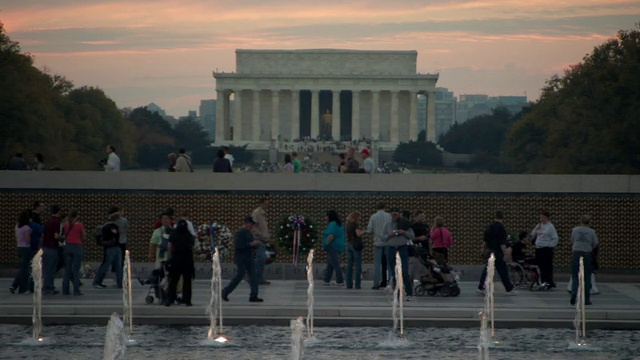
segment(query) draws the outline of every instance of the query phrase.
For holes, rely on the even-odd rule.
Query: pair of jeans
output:
[[[255,264],[253,259],[249,256],[236,256],[236,262],[237,270],[235,275],[230,282],[222,291],[223,298],[224,297],[228,296],[238,285],[242,280],[246,274],[248,274],[250,286],[250,299],[255,299],[258,295],[258,283],[257,272],[254,268]]]
[[[31,261],[35,253],[30,247],[18,247],[18,255],[20,258],[20,265],[12,284],[12,288],[17,289],[19,293],[23,293],[27,291],[33,291],[33,282],[31,276]]]
[[[387,276],[386,275],[387,265],[386,256],[387,258],[386,250],[386,246],[374,246],[374,275],[373,286],[381,286],[381,284],[386,283]]]
[[[109,270],[113,267],[115,267],[116,271],[117,284],[118,288],[122,288],[122,274],[123,274],[121,250],[119,246],[111,246],[106,249],[106,257],[105,262],[102,263],[94,279],[93,284],[94,286],[101,285],[104,278]]]
[[[58,262],[59,256],[59,252],[58,248],[54,248],[45,247],[43,250],[42,266],[43,274],[43,292],[50,292],[55,290],[54,281],[57,271]]]
[[[540,270],[541,277],[541,281],[544,283],[545,282],[554,287],[555,287],[555,283],[553,279],[553,273],[554,271],[553,266],[554,252],[554,248],[550,247],[545,247],[541,248],[536,248],[536,252],[535,255],[537,264]]]
[[[355,278],[355,288],[360,290],[361,286],[362,260],[362,251],[355,250],[352,244],[347,244],[347,260],[346,283],[346,288],[352,288]],[[355,275],[353,272],[355,266]]]
[[[403,246],[395,247],[387,246],[387,266],[389,273],[389,282],[396,283],[395,274],[396,256],[396,252],[400,253],[401,269],[403,279],[403,283],[407,296],[413,296],[413,286],[411,278],[409,277],[408,266],[408,246],[404,245]]]
[[[255,249],[255,263],[254,270],[258,284],[266,281],[264,278],[264,269],[266,261],[266,248],[265,243],[260,243]]]
[[[343,274],[340,262],[340,255],[338,251],[333,247],[328,245],[324,247],[327,254],[327,263],[326,267],[324,271],[324,275],[323,279],[325,283],[329,283],[335,270],[335,278],[337,284],[344,284]]]
[[[579,274],[579,262],[581,257],[583,258],[584,274],[584,286],[585,302],[590,302],[591,281],[592,267],[592,255],[590,252],[574,251],[572,254],[572,260],[571,264],[572,276],[571,298],[574,299],[576,298],[579,284],[578,278]]]
[[[509,292],[513,290],[513,285],[509,277],[508,270],[506,263],[504,260],[504,255],[501,253],[495,253],[495,269],[499,276],[501,280],[506,292]],[[478,289],[483,290],[485,289],[485,284],[488,270],[486,265],[485,265],[478,285]]]
[[[64,249],[65,263],[65,270],[62,285],[62,294],[70,294],[70,289],[69,282],[73,281],[73,294],[79,294],[80,290],[79,286],[80,282],[80,269],[83,258],[83,249],[81,244],[67,244]]]

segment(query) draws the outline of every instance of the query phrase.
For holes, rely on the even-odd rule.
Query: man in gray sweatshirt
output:
[[[378,202],[376,208],[377,212],[370,217],[366,233],[369,234],[373,234],[374,242],[374,280],[372,289],[377,289],[386,286],[386,240],[384,230],[386,224],[391,222],[391,215],[385,211],[385,202]]]
[[[592,253],[598,244],[598,239],[594,230],[589,227],[591,219],[591,215],[583,215],[581,218],[581,225],[574,228],[571,233],[572,253],[572,288],[570,301],[571,305],[575,305],[579,281],[578,280],[580,258],[583,258],[584,274],[584,292],[586,305],[591,305],[590,297],[592,264]]]

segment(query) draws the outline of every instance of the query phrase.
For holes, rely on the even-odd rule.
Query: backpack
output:
[[[106,224],[97,227],[96,230],[95,237],[96,243],[98,246],[102,246],[104,247],[109,246],[113,244],[113,239],[109,240],[105,240],[102,232],[103,228],[109,224],[110,223],[106,223]]]

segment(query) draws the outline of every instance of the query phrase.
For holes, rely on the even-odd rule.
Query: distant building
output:
[[[436,137],[437,140],[450,129],[456,122],[457,99],[452,91],[450,91],[446,88],[436,87],[434,94],[435,100]],[[418,117],[419,121],[418,126],[419,131],[425,130],[426,126],[426,117],[427,101],[426,96],[420,95],[418,97]]]
[[[501,96],[489,97],[488,95],[480,94],[466,94],[460,96],[457,106],[456,118],[457,123],[462,123],[474,117],[482,115],[488,115],[492,113],[492,110],[498,107],[505,107],[512,115],[519,112],[528,105],[527,98],[526,96]]]
[[[199,120],[204,129],[208,132],[210,141],[211,140],[215,139],[216,102],[215,99],[200,100],[199,115]]]
[[[156,104],[153,102],[146,106],[147,110],[148,110],[153,113],[154,112],[158,114],[163,117],[166,116],[166,112]]]

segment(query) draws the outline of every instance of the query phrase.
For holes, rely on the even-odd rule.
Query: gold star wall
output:
[[[366,228],[368,216],[374,213],[377,201],[386,201],[388,209],[393,207],[413,211],[420,209],[426,212],[429,226],[435,216],[442,216],[455,241],[449,256],[453,264],[481,264],[481,248],[484,228],[492,219],[493,212],[499,209],[505,212],[505,226],[509,232],[531,231],[538,221],[539,208],[550,210],[560,239],[556,254],[555,266],[568,267],[570,260],[570,233],[582,214],[592,214],[593,226],[601,241],[599,260],[601,268],[618,269],[640,269],[640,247],[637,234],[640,228],[640,198],[634,195],[572,194],[405,193],[301,192],[273,192],[268,195],[271,203],[267,211],[274,245],[277,223],[284,215],[296,213],[304,214],[317,222],[321,229],[326,225],[326,210],[336,209],[343,220],[352,211],[359,210],[364,216],[362,227]],[[178,212],[182,209],[190,209],[195,226],[215,220],[235,231],[241,227],[243,216],[250,214],[265,194],[260,192],[154,191],[59,191],[54,192],[20,191],[0,192],[1,205],[0,212],[0,263],[12,266],[17,263],[14,229],[19,212],[29,208],[35,200],[43,201],[47,208],[58,203],[66,212],[76,208],[88,232],[85,253],[85,261],[102,261],[102,251],[94,242],[95,228],[106,221],[108,209],[112,206],[120,206],[130,223],[128,241],[134,261],[147,261],[148,245],[155,221],[164,208],[171,206]],[[367,236],[363,262],[372,263],[372,239]],[[291,256],[281,251],[275,262],[291,262]],[[315,259],[321,263],[326,260],[325,253],[318,248]]]

